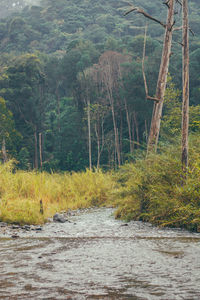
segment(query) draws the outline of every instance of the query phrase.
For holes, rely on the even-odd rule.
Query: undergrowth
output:
[[[136,161],[136,163],[123,166],[116,175],[116,180],[119,186],[115,193],[116,216],[126,220],[138,220],[150,222],[156,225],[172,227],[179,227],[194,231],[200,232],[200,155],[199,136],[196,135],[192,138],[190,150],[190,157],[187,180],[185,180],[180,161],[180,155],[181,151],[180,147],[174,146],[169,146],[162,150],[161,154],[150,154],[148,158]]]
[[[122,166],[118,171],[105,173],[101,171],[90,171],[68,174],[55,174],[17,171],[13,173],[13,164],[10,162],[0,166],[0,221],[11,223],[24,224],[42,224],[56,212],[65,211],[69,209],[74,209],[101,206],[115,206],[116,210],[115,214],[117,218],[121,218],[127,220],[137,220],[146,221],[159,226],[176,227],[185,228],[189,230],[200,232],[200,146],[199,144],[200,136],[195,134],[191,139],[189,166],[187,176],[187,180],[185,180],[180,161],[180,155],[181,151],[179,146],[168,146],[161,149],[160,154],[152,154],[145,158],[140,158],[133,163]],[[41,200],[43,205],[43,213],[41,213]]]
[[[88,170],[84,172],[69,174],[54,174],[31,172],[25,172],[21,171],[13,172],[13,166],[12,162],[7,162],[9,163],[0,166],[0,221],[19,224],[41,224],[45,222],[47,218],[52,217],[55,212],[66,211],[69,209],[74,209],[91,207],[96,206],[103,206],[109,203],[110,195],[111,190],[114,188],[114,183],[111,176],[100,171],[93,172]],[[41,200],[43,205],[43,213],[41,213]]]

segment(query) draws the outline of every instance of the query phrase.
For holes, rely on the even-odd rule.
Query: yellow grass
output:
[[[101,206],[110,205],[110,197],[115,184],[109,173],[104,174],[102,171],[90,171],[68,174],[54,174],[18,171],[15,174],[12,170],[12,161],[4,165],[0,165],[0,221],[22,224],[42,224],[50,217],[57,212],[64,211],[71,209],[85,208],[93,206]],[[41,199],[43,204],[44,214],[41,214],[40,209],[40,203]]]

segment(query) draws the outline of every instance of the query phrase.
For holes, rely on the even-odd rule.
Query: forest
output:
[[[111,198],[118,208],[116,216],[128,219],[136,218],[170,226],[178,226],[182,224],[192,230],[200,230],[199,194],[200,186],[195,180],[200,174],[199,148],[198,143],[200,131],[200,7],[197,0],[189,0],[190,38],[190,120],[189,127],[190,141],[191,175],[189,185],[181,186],[181,176],[180,151],[181,128],[182,84],[182,39],[181,30],[174,31],[167,83],[157,155],[153,154],[146,160],[145,159],[154,103],[146,98],[143,71],[145,71],[149,95],[155,96],[156,87],[162,53],[164,28],[138,13],[125,14],[130,7],[126,1],[114,0],[81,0],[43,0],[34,2],[26,0],[3,0],[0,4],[0,99],[1,158],[3,164],[11,159],[14,166],[8,165],[8,169],[27,171],[43,171],[48,173],[77,172],[85,170],[107,172],[105,176],[115,192],[106,194],[109,189],[102,184],[101,199]],[[165,22],[167,14],[167,5],[161,1],[135,0],[134,5],[141,8],[156,19]],[[179,28],[182,20],[180,1],[175,1],[174,16],[174,23]],[[98,205],[100,201],[91,194],[87,196],[90,205]],[[160,207],[159,198],[168,199]],[[111,179],[106,177],[115,169]],[[145,54],[143,47],[146,33]],[[171,173],[165,174],[169,169]]]

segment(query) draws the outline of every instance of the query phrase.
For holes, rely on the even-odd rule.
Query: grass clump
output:
[[[105,174],[101,171],[95,172],[89,171],[70,174],[54,174],[31,172],[27,172],[19,171],[13,174],[13,166],[12,162],[9,162],[4,165],[0,165],[0,221],[19,224],[42,224],[55,213],[61,211],[66,211],[69,209],[85,208],[93,206],[102,206],[109,202],[111,190],[112,190],[115,184],[109,173]],[[40,210],[40,201],[42,200],[44,213],[42,214]]]
[[[190,158],[187,181],[183,183],[183,178],[182,169],[180,161],[180,149],[175,146],[171,146],[166,149],[160,154],[152,154],[145,159],[136,161],[136,164],[128,164],[122,167],[116,176],[119,186],[115,194],[115,203],[117,207],[116,216],[128,220],[132,219],[137,220],[147,221],[159,226],[178,227],[185,228],[189,230],[200,232],[200,148],[198,144],[199,136],[195,135],[194,139],[192,139],[192,146],[190,149]]]

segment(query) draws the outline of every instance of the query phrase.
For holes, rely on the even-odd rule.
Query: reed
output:
[[[56,212],[72,209],[85,208],[93,206],[100,206],[107,205],[109,202],[111,192],[114,188],[115,183],[109,173],[104,173],[101,171],[91,171],[87,170],[83,172],[68,174],[70,173],[60,174],[49,174],[44,172],[40,173],[34,172],[23,172],[21,171],[13,172],[13,162],[8,162],[8,163],[0,166],[0,220],[8,223],[27,224],[41,224],[43,223]],[[43,214],[41,211],[41,202],[42,200]]]

